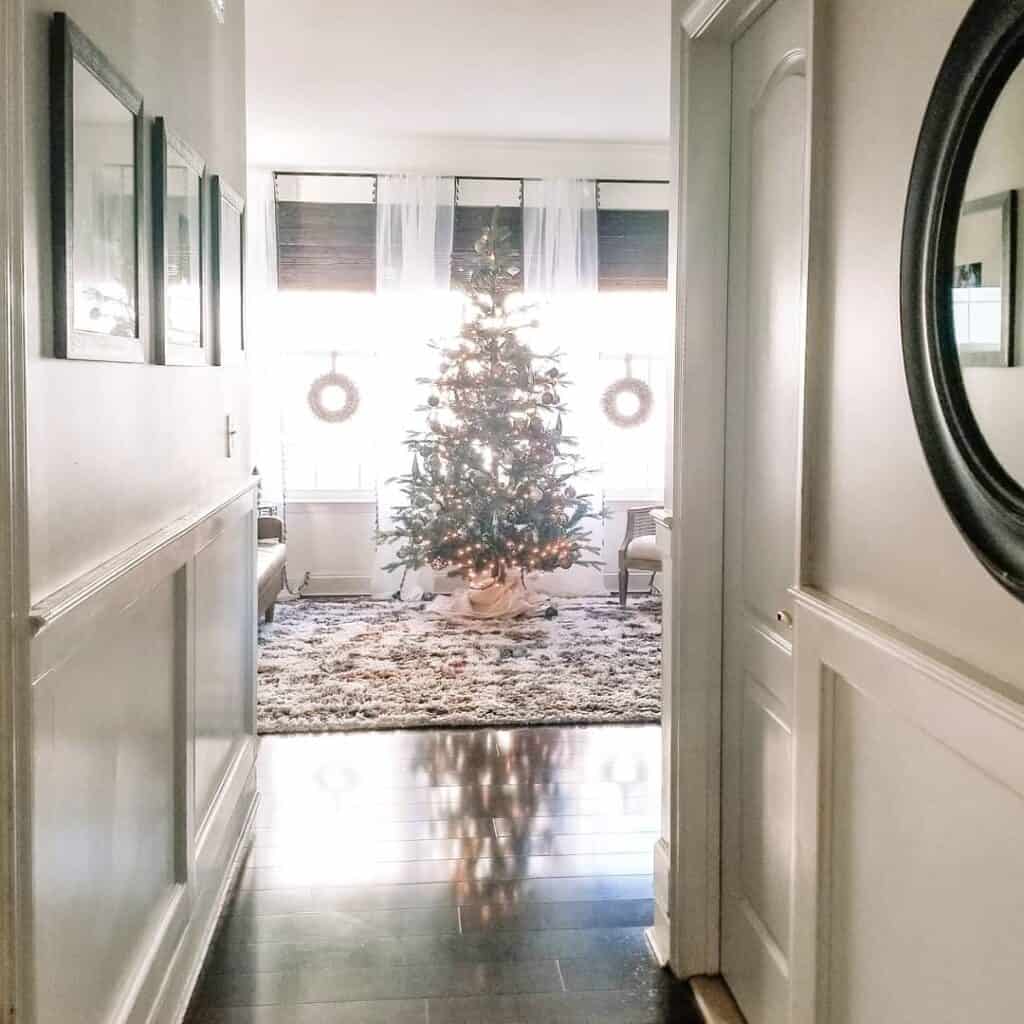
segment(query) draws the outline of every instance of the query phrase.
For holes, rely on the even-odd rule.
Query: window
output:
[[[499,225],[512,231],[512,244],[517,255],[521,257],[523,243],[522,196],[523,183],[521,179],[485,179],[457,178],[452,261],[452,288],[464,288],[472,272],[480,266],[480,258],[476,253],[474,247],[484,228],[491,223],[494,209],[499,208]]]
[[[372,176],[277,174],[275,178],[277,233],[278,285],[281,290],[342,291],[374,291],[376,279],[376,179]]]
[[[598,267],[599,289],[603,291],[639,290],[644,291],[666,290],[667,286],[668,266],[668,184],[655,182],[619,182],[603,181],[598,183]]]
[[[289,494],[367,500],[381,494],[386,480],[408,469],[404,434],[421,422],[427,387],[415,380],[436,375],[439,355],[427,342],[455,337],[465,302],[460,290],[480,260],[473,247],[496,209],[520,254],[523,246],[523,179],[458,178],[456,182],[452,254],[452,290],[424,294],[376,293],[376,177],[368,175],[280,174],[275,177],[279,293],[274,297],[269,336],[275,338],[272,358],[266,360],[261,417],[271,425],[257,424],[257,456],[268,496],[276,496],[282,440],[284,484]],[[598,182],[598,293],[556,298],[536,310],[540,326],[530,341],[539,353],[559,349],[572,382],[566,430],[579,441],[584,463],[596,472],[588,484],[598,500],[658,500],[662,494],[672,348],[671,300],[667,291],[668,185],[661,182]],[[308,403],[309,386],[333,365],[360,389],[360,409],[345,423],[325,423],[313,416]],[[652,390],[654,407],[648,420],[631,428],[616,427],[605,417],[600,404],[605,388],[624,376],[640,377]]]

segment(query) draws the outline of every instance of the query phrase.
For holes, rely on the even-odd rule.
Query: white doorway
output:
[[[29,679],[27,497],[24,308],[24,64],[24,9],[22,0],[9,0],[0,12],[0,136],[4,141],[4,159],[0,161],[0,410],[0,574],[0,804],[4,809],[0,835],[0,1005],[5,1018],[30,1019],[29,984],[31,929],[26,896],[30,751],[28,724],[30,692]]]
[[[670,811],[672,917],[670,961],[677,974],[723,977],[750,1024],[785,1022],[791,1018],[790,990],[793,870],[793,590],[803,579],[803,472],[806,359],[811,238],[814,0],[729,0],[715,5],[697,0],[677,7],[675,76],[678,207],[677,397],[673,564],[684,567],[672,581],[673,618]]]
[[[732,131],[727,361],[723,629],[722,924],[721,972],[750,1024],[769,1024],[786,1019],[789,1000],[789,939],[792,884],[793,787],[792,698],[793,694],[792,601],[789,590],[796,581],[799,439],[803,318],[801,308],[805,237],[804,170],[806,143],[806,0],[779,0],[732,45]]]

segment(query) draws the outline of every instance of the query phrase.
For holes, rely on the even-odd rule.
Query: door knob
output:
[[[776,612],[777,623],[789,629],[792,625],[792,616],[787,610],[780,610]]]

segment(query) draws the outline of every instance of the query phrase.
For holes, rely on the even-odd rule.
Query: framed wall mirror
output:
[[[242,361],[245,355],[244,320],[244,278],[245,244],[244,199],[227,185],[219,175],[212,175],[210,184],[212,269],[211,282],[216,365],[229,365]]]
[[[1002,585],[1024,601],[1024,364],[1024,319],[1019,310],[1023,261],[1020,251],[1019,196],[1024,180],[1024,0],[974,0],[941,67],[922,125],[909,185],[902,242],[901,313],[905,369],[916,424],[933,477],[955,522],[981,562]]]
[[[155,330],[158,361],[166,365],[200,365],[208,362],[206,345],[204,277],[205,270],[204,161],[188,143],[168,129],[163,118],[155,118],[153,133],[153,219],[154,269],[156,281]]]
[[[51,23],[51,161],[53,237],[54,355],[61,358],[140,362],[145,360],[141,294],[143,163],[142,150],[143,98],[66,15],[57,13]]]

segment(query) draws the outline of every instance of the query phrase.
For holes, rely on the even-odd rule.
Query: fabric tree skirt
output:
[[[430,612],[430,604],[362,599],[324,600],[306,599],[278,604],[276,622],[260,626],[257,709],[259,733],[338,731],[394,728],[589,723],[657,722],[660,717],[661,600],[634,598],[624,611],[613,596],[556,600],[557,617],[510,620],[451,620]]]

